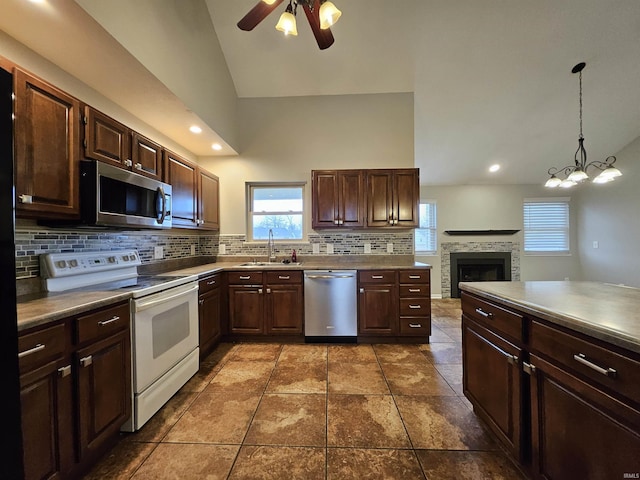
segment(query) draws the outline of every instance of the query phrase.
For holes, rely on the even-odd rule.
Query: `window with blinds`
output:
[[[548,198],[544,199],[525,199],[523,212],[524,216],[524,249],[525,253],[542,254],[548,253],[565,254],[570,253],[569,232],[569,198]]]
[[[415,249],[416,253],[429,254],[435,254],[437,250],[436,208],[436,204],[435,201],[426,201],[419,204],[419,227],[415,231]]]

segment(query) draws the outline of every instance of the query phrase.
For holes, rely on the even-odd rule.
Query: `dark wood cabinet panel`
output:
[[[79,101],[73,97],[45,82],[17,68],[14,70],[15,160],[15,177],[16,215],[20,217],[53,218],[77,218],[79,214],[79,140],[81,114]]]
[[[201,169],[199,171],[199,204],[198,208],[200,223],[200,227],[211,230],[218,230],[220,226],[219,199],[219,178],[211,173]]]
[[[127,168],[131,167],[131,145],[130,141],[131,135],[129,128],[119,122],[97,110],[89,106],[85,106],[84,113],[85,134],[84,145],[85,157],[91,159],[97,160],[117,166]]]
[[[363,227],[364,223],[365,206],[364,201],[364,170],[328,170],[326,171],[312,171],[312,228]]]
[[[397,287],[394,285],[365,285],[361,284],[359,290],[358,315],[358,333],[361,335],[380,335],[384,336],[395,335],[398,329]]]
[[[136,132],[132,132],[131,137],[131,153],[132,167],[133,171],[142,175],[162,181],[162,147],[158,144]]]
[[[265,311],[266,329],[268,334],[293,334],[298,335],[302,334],[303,328],[302,321],[304,313],[303,296],[303,288],[301,283],[299,284],[267,284],[266,289],[266,313]]]
[[[419,226],[419,220],[418,211],[420,194],[419,189],[419,169],[395,169],[391,170],[367,170],[366,179],[367,227],[393,227],[414,228]]]
[[[398,170],[394,171],[393,180],[393,192],[394,196],[393,209],[394,225],[398,227],[419,227],[419,202],[420,196],[419,177],[417,168],[407,170]]]
[[[222,275],[214,274],[199,281],[199,336],[200,358],[205,358],[213,349],[220,339],[221,335],[222,284]]]
[[[177,227],[198,228],[198,182],[199,178],[197,166],[171,152],[165,150],[164,154],[165,168],[165,176],[164,181],[172,185],[172,225]]]
[[[233,334],[262,334],[264,331],[264,295],[262,286],[238,285],[229,285],[228,289],[229,295],[229,332]]]
[[[393,198],[393,191],[392,175],[391,171],[369,171],[367,174],[367,226],[372,227],[387,227],[392,226]]]

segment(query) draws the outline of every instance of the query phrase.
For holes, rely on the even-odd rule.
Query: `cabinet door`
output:
[[[117,334],[80,349],[76,354],[78,370],[78,406],[80,459],[99,454],[106,441],[113,437],[131,414],[131,361],[130,334],[128,328]]]
[[[196,166],[176,155],[170,152],[164,151],[165,165],[165,176],[164,181],[172,185],[172,225],[178,227],[196,228],[198,224],[198,171]]]
[[[25,480],[56,479],[73,468],[74,460],[73,403],[71,366],[58,362],[52,362],[21,376],[21,399],[23,448],[25,475]]]
[[[393,207],[393,173],[389,170],[375,170],[367,172],[367,227],[383,227],[392,226],[393,218],[392,219]]]
[[[15,157],[15,178],[16,212],[17,216],[40,218],[73,218],[79,216],[79,159],[80,105],[77,99],[19,69],[14,69]]]
[[[220,226],[219,203],[219,181],[218,177],[204,170],[199,169],[199,215],[200,228],[211,230],[219,230]]]
[[[131,152],[132,168],[136,173],[162,181],[162,147],[158,144],[147,138],[135,132],[132,132],[131,139],[132,143]]]
[[[393,222],[394,226],[403,227],[419,227],[419,198],[420,198],[418,169],[409,169],[405,170],[395,170],[393,176]]]
[[[268,334],[301,334],[303,321],[303,300],[302,285],[295,285],[267,285],[266,290],[266,325]]]
[[[339,200],[338,217],[341,227],[364,227],[364,175],[362,170],[352,171],[339,171],[338,178]]]
[[[364,174],[362,170],[332,170],[328,171],[312,171],[312,228],[359,227],[364,226]]]
[[[85,135],[84,146],[86,158],[94,159],[117,166],[124,168],[130,168],[131,147],[130,140],[130,130],[126,126],[106,115],[86,105],[84,122],[85,124]]]
[[[230,333],[251,334],[262,334],[264,331],[264,296],[262,286],[252,286],[230,285],[228,289],[229,295],[229,329]]]
[[[522,350],[463,316],[463,377],[464,393],[474,406],[474,410],[481,416],[515,457],[521,460],[521,432],[522,412],[521,405],[522,373],[520,364]]]
[[[219,340],[221,335],[221,294],[222,288],[216,287],[199,296],[199,335],[200,357],[203,358],[208,355]]]
[[[338,198],[339,194],[338,183],[338,174],[336,170],[330,171],[312,171],[312,228],[331,228],[338,227]]]
[[[396,335],[398,327],[397,289],[395,285],[362,285],[359,290],[358,327],[359,334],[366,335]]]
[[[535,367],[531,375],[532,444],[533,455],[532,462],[533,473],[537,478],[550,479],[578,478],[583,479],[636,478],[628,475],[637,475],[640,469],[640,412],[624,404],[595,388],[532,354],[530,363]]]

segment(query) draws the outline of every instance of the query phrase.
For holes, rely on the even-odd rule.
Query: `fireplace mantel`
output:
[[[451,236],[463,236],[486,235],[512,235],[520,231],[516,229],[503,229],[495,230],[489,229],[487,230],[445,230],[444,233]]]

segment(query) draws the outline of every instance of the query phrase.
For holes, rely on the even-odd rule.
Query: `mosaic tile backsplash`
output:
[[[245,235],[200,234],[186,230],[152,231],[70,230],[49,229],[33,225],[17,225],[16,230],[16,279],[34,278],[40,276],[39,259],[40,254],[67,252],[104,251],[131,249],[136,249],[144,265],[166,260],[181,259],[194,256],[217,256],[227,259],[234,256],[253,257],[260,259],[268,257],[265,242],[247,242]],[[364,254],[364,242],[371,245],[371,254],[389,255],[386,245],[393,244],[393,255],[405,255],[414,253],[414,234],[412,229],[408,231],[378,232],[309,233],[308,242],[292,243],[276,240],[276,254],[280,259],[288,258],[294,248],[300,258],[306,255],[327,255],[327,244],[333,245],[334,255],[357,255]],[[164,251],[164,260],[153,259],[155,246],[162,246]],[[313,251],[313,244],[318,244],[319,250],[318,254]],[[224,244],[224,255],[220,254],[219,247]],[[193,244],[196,255],[191,254]]]

